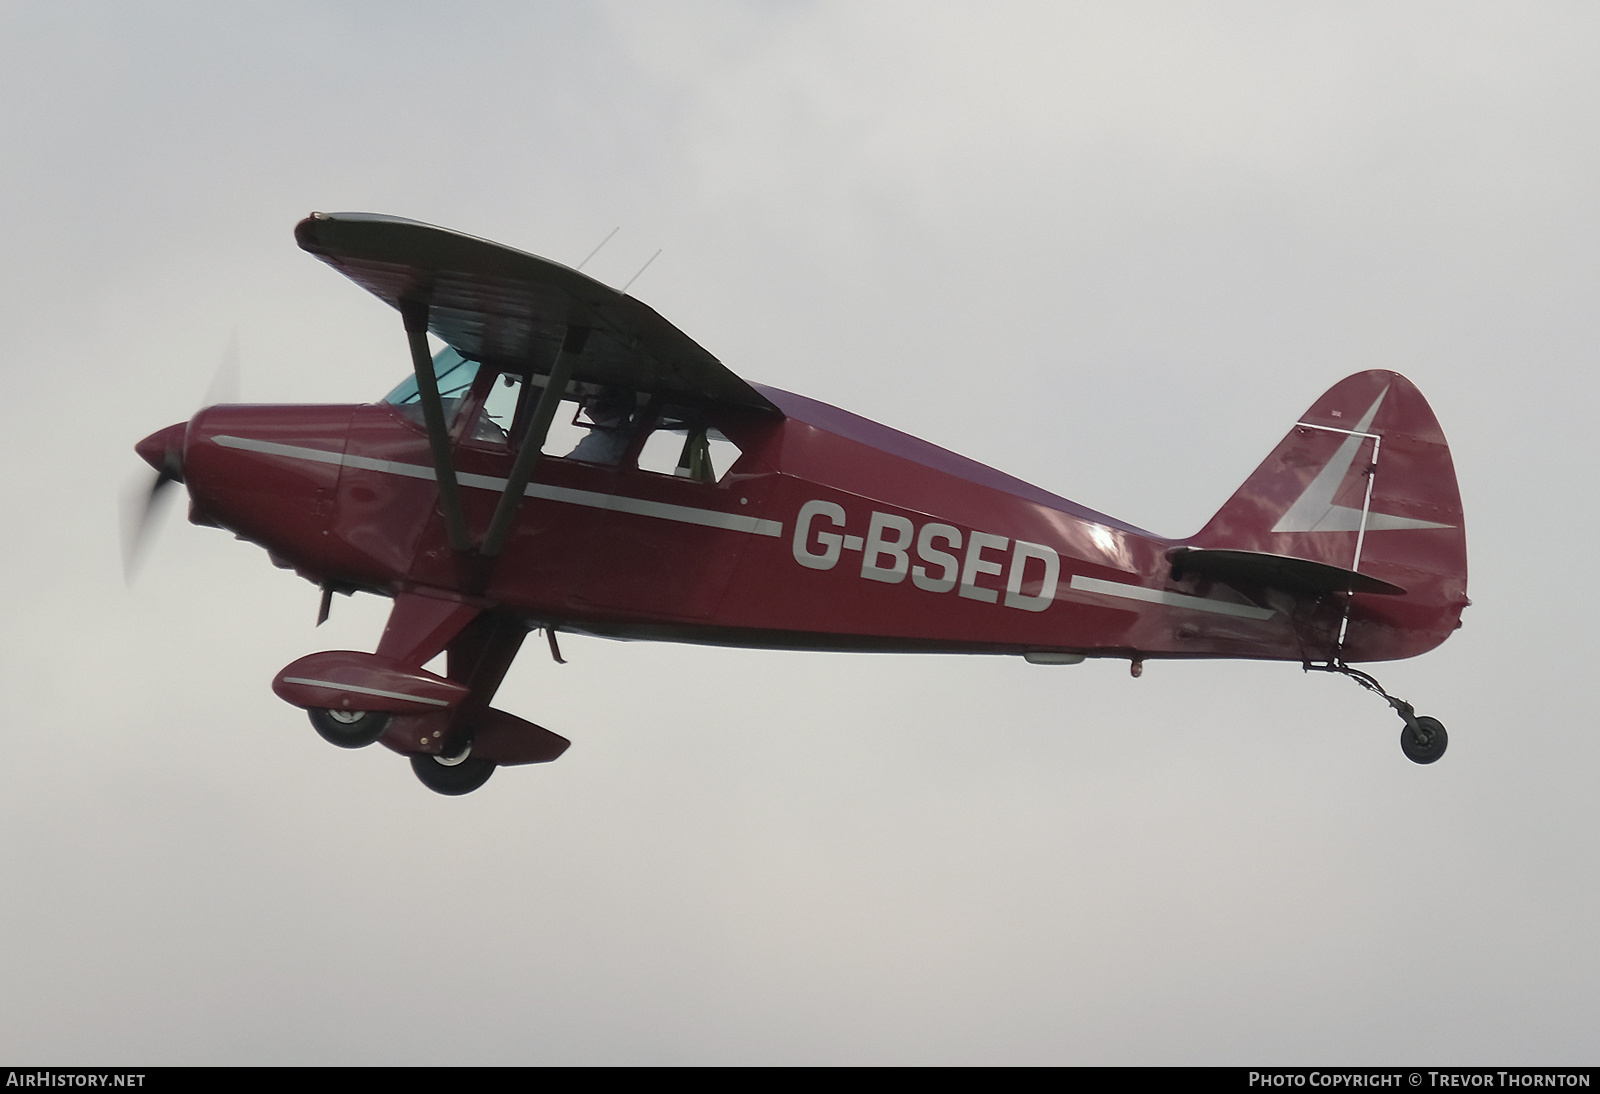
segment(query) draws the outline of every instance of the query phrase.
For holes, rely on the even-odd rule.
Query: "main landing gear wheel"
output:
[[[497,765],[493,761],[470,757],[470,744],[454,756],[422,754],[411,756],[411,765],[415,774],[424,785],[437,793],[450,796],[464,795],[481,787],[493,773]]]
[[[339,747],[352,749],[368,746],[380,738],[387,727],[391,716],[387,713],[371,711],[350,711],[319,708],[310,708],[308,714],[317,733],[325,740]]]
[[[1402,730],[1400,741],[1402,750],[1407,758],[1418,764],[1429,764],[1439,759],[1446,751],[1448,738],[1443,724],[1431,716],[1416,717],[1413,724],[1407,724]]]

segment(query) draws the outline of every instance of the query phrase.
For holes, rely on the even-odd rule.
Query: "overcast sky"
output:
[[[0,645],[0,1060],[23,1063],[1595,1063],[1600,1008],[1600,747],[1592,683],[1600,338],[1600,9],[1591,4],[577,4],[52,4],[0,2],[0,433],[6,444]],[[317,591],[222,531],[189,526],[173,504],[135,586],[122,583],[117,509],[141,471],[133,443],[194,411],[235,334],[245,400],[325,403],[379,399],[410,367],[396,314],[294,246],[292,225],[312,209],[378,211],[446,225],[574,265],[619,225],[587,271],[618,287],[662,249],[632,290],[743,376],[839,404],[1164,535],[1192,534],[1321,392],[1352,371],[1394,367],[1421,386],[1450,438],[1466,508],[1473,608],[1443,648],[1378,676],[1450,728],[1449,755],[1430,768],[1403,759],[1394,714],[1349,682],[1274,664],[1028,666],[1015,659],[791,654],[565,639],[563,667],[530,642],[496,703],[574,740],[556,764],[503,771],[468,798],[434,796],[393,753],[329,748],[268,686],[279,667],[316,648],[373,649],[388,602],[357,596],[315,630]]]

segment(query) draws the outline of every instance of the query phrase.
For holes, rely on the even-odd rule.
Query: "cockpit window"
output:
[[[720,482],[742,455],[737,445],[708,421],[705,412],[670,406],[650,412],[648,400],[625,388],[575,382],[565,393],[540,447],[544,455],[604,466],[618,466],[638,443],[636,465],[639,470],[711,484]],[[548,378],[498,370],[480,374],[480,366],[447,345],[432,359],[448,429],[453,429],[481,374],[477,410],[462,440],[514,451],[534,412]],[[411,375],[390,392],[384,401],[421,426],[424,422],[416,378]],[[636,439],[641,428],[649,428],[641,445]]]
[[[575,431],[582,431],[576,443],[565,454],[567,458],[603,465],[617,465],[630,447],[638,425],[639,407],[637,395],[628,389],[608,387],[586,394],[578,400],[578,410],[572,419],[568,437]]]
[[[502,446],[509,446],[511,431],[516,420],[524,382],[520,375],[512,373],[499,373],[494,379],[485,395],[481,411],[472,432],[472,439]]]
[[[710,483],[720,481],[742,453],[720,430],[709,426],[695,414],[669,407],[661,415],[640,451],[637,461],[638,469]]]
[[[478,363],[466,359],[452,347],[447,346],[433,357],[433,370],[438,383],[447,429],[452,425],[470,390],[478,370]],[[423,421],[422,410],[416,377],[412,375],[397,386],[384,400],[418,423]]]

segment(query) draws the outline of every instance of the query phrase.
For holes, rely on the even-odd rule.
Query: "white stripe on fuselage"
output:
[[[586,490],[529,483],[524,495],[594,508],[773,537],[782,537],[782,522]],[[262,440],[224,435],[213,438],[220,446],[282,457],[396,475],[431,482],[437,479],[432,466],[392,461]],[[1175,593],[1074,574],[1069,583],[1073,590],[1168,606],[1256,620],[1270,619],[1275,612],[1262,608]],[[504,478],[458,472],[458,480],[463,486],[501,492],[508,481]]]
[[[524,491],[525,496],[577,505],[765,536],[782,537],[782,523],[748,516],[598,492],[529,482]],[[275,442],[224,435],[213,438],[220,446],[288,458],[434,481],[436,477],[432,466],[377,459]],[[506,478],[458,472],[457,477],[462,486],[497,492],[503,491],[507,483]]]
[[[1127,599],[1255,620],[1270,619],[1275,613],[1271,610],[1253,606],[1171,592],[1076,574],[1071,577],[1070,586],[1075,591],[1094,593]]]

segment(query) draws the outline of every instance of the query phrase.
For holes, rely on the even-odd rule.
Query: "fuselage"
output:
[[[226,526],[317,583],[389,593],[420,587],[472,594],[529,623],[603,635],[775,648],[1028,654],[1041,661],[1075,656],[1304,658],[1307,639],[1328,640],[1337,617],[1293,619],[1287,604],[1172,575],[1167,553],[1174,544],[912,437],[802,396],[761,388],[784,415],[725,411],[714,424],[738,448],[738,459],[715,481],[641,469],[629,458],[610,465],[550,454],[540,459],[504,552],[488,567],[463,558],[447,546],[427,440],[422,425],[393,405],[225,406],[205,410],[188,425],[183,462],[197,520]],[[488,525],[513,460],[505,441],[471,429],[478,408],[470,398],[455,419],[454,450],[468,528],[476,541]]]

